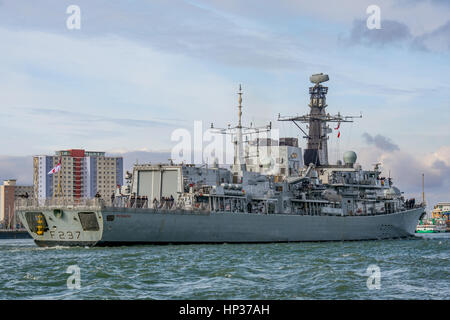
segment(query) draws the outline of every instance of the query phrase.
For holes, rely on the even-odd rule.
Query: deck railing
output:
[[[158,201],[151,203],[145,198],[139,198],[117,197],[108,199],[98,198],[58,198],[39,199],[31,198],[21,199],[17,199],[15,203],[15,208],[18,210],[37,209],[41,208],[70,209],[74,208],[79,209],[85,208],[98,209],[106,207],[119,208],[126,208],[149,209],[162,210],[166,211],[171,210],[208,211],[209,205],[205,203],[197,206],[193,206],[192,209],[186,209],[182,204],[175,201]]]
[[[101,198],[53,198],[41,199],[29,198],[16,200],[15,205],[16,210],[37,210],[45,208],[64,209],[86,209],[97,210],[105,207],[118,208],[153,209],[157,211],[193,211],[201,213],[210,211],[209,204],[207,203],[198,204],[187,208],[182,203],[175,201],[158,201],[151,203],[145,198],[114,197],[116,198],[105,199]],[[417,208],[426,207],[423,203],[413,205],[415,206],[407,208],[406,207],[396,210],[396,212],[400,212]],[[395,212],[386,212],[363,213],[351,214],[360,216],[365,215],[380,215],[389,214]],[[336,215],[319,212],[311,214],[312,213],[303,212],[305,213],[294,213],[292,214],[307,215]]]
[[[32,208],[54,207],[57,208],[70,208],[74,207],[79,208],[98,208],[102,206],[101,199],[96,198],[92,199],[82,198],[77,199],[65,198],[58,198],[56,197],[54,198],[39,199],[33,198],[29,198],[17,199],[15,202],[15,208],[18,210]]]

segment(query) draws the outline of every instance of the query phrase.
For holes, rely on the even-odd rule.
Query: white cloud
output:
[[[282,0],[271,3],[265,2],[264,5],[260,5],[260,1],[256,0],[245,1],[233,0],[224,1],[218,0],[203,2],[209,4],[214,3],[214,7],[239,15],[261,20],[284,19],[291,21],[302,16],[313,17],[325,23],[334,23],[345,24],[350,27],[355,19],[361,19],[366,20],[369,15],[366,12],[367,7],[374,4],[379,6],[381,10],[381,19],[395,20],[405,24],[410,28],[413,35],[415,36],[430,32],[447,22],[450,15],[450,6],[448,2],[444,1],[412,0],[405,0],[401,1],[395,0],[361,0],[357,1],[351,0],[342,0],[332,3],[328,0],[302,1],[294,0]]]
[[[444,182],[437,176],[446,169],[442,164],[447,151],[439,149],[436,155],[418,155],[408,150],[425,149],[433,150],[448,139],[448,63],[426,53],[405,56],[405,51],[387,51],[336,47],[335,36],[341,31],[349,30],[355,18],[364,20],[367,16],[365,9],[372,1],[342,1],[333,5],[323,0],[313,2],[284,0],[263,4],[259,1],[211,1],[196,7],[197,1],[187,2],[177,1],[175,6],[164,1],[153,1],[130,7],[126,2],[93,2],[80,0],[83,18],[81,33],[69,32],[65,27],[65,7],[71,1],[42,1],[38,7],[31,1],[2,1],[0,15],[0,127],[11,135],[0,142],[0,148],[7,154],[53,153],[57,149],[78,148],[109,150],[125,153],[160,151],[159,155],[171,149],[170,134],[173,127],[155,125],[159,122],[192,129],[193,120],[203,119],[205,129],[212,121],[219,128],[235,121],[236,89],[241,81],[244,85],[244,120],[261,123],[276,118],[276,113],[293,114],[307,112],[308,75],[313,72],[330,72],[329,113],[359,114],[361,110],[365,117],[356,122],[364,131],[385,133],[396,140],[402,151],[397,159],[392,154],[368,150],[359,152],[361,159],[366,158],[369,164],[382,159],[408,185],[417,185],[416,175],[404,173],[402,162],[408,163],[411,173],[426,168],[427,181],[436,183],[437,191]],[[432,33],[448,21],[450,6],[430,1],[396,1],[379,0],[383,18],[398,21],[407,26],[413,36],[436,42],[431,35],[446,36],[445,29]],[[352,134],[351,127],[343,126],[342,141],[350,141]],[[320,41],[311,44],[307,35],[321,33]],[[357,128],[352,132],[359,136],[364,132]],[[431,163],[423,163],[426,156]]]
[[[3,180],[16,179],[18,185],[33,185],[33,162],[31,156],[22,156],[18,157],[10,156],[0,156],[0,183],[3,183]]]
[[[369,167],[378,162],[382,164],[383,173],[386,177],[390,174],[394,181],[394,184],[404,191],[407,198],[414,197],[421,201],[422,199],[422,174],[425,174],[425,190],[428,209],[432,208],[438,201],[449,201],[450,177],[450,161],[448,160],[450,155],[450,146],[443,146],[434,152],[430,153],[414,153],[402,151],[386,151],[376,148],[361,148],[358,152],[358,162],[362,164],[364,168]]]
[[[204,65],[186,57],[159,52],[121,38],[82,39],[33,31],[14,31],[0,28],[0,37],[3,45],[8,47],[8,51],[0,51],[0,96],[1,102],[0,113],[6,115],[0,119],[1,126],[14,134],[11,138],[0,143],[0,148],[10,154],[39,153],[48,152],[50,148],[81,146],[97,149],[99,145],[106,149],[117,148],[127,148],[138,149],[146,147],[163,149],[169,141],[173,125],[191,126],[192,121],[199,118],[208,119],[227,118],[227,109],[233,106],[235,84],[211,71]],[[171,127],[153,126],[152,122],[173,122]],[[128,119],[136,119],[134,129],[123,125]]]

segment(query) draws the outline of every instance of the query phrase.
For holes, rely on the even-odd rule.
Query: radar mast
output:
[[[328,148],[327,143],[328,139],[328,135],[333,130],[328,126],[327,122],[337,122],[338,124],[346,122],[353,122],[353,118],[360,118],[363,116],[343,116],[339,113],[336,115],[331,115],[325,111],[327,106],[326,101],[326,95],[328,91],[328,87],[322,86],[322,83],[329,80],[329,76],[325,74],[321,73],[312,75],[309,80],[315,85],[309,88],[310,100],[310,113],[303,116],[294,116],[278,117],[278,121],[291,121],[304,133],[307,140],[307,147],[304,151],[304,165],[307,166],[312,163],[316,166],[325,166],[329,165],[328,158]],[[308,133],[297,123],[307,123],[309,129]]]
[[[258,134],[262,132],[270,132],[272,127],[271,121],[267,126],[256,127],[252,125],[249,127],[242,126],[242,97],[243,93],[241,85],[239,85],[238,98],[238,125],[234,127],[228,126],[228,128],[214,128],[213,122],[211,125],[211,129],[216,129],[215,131],[222,134],[230,134],[235,136],[234,142],[234,160],[231,169],[233,176],[234,183],[240,183],[244,174],[246,170],[246,164],[244,156],[243,136]]]

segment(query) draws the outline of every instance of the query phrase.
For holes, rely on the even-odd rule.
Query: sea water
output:
[[[112,247],[66,247],[44,248],[37,247],[32,240],[0,240],[0,299],[447,299],[450,295],[450,233],[444,234],[424,234],[416,238],[397,240],[260,244],[154,245]]]

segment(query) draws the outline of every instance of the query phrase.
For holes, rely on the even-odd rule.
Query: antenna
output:
[[[331,128],[328,127],[327,122],[337,122],[338,124],[346,122],[353,122],[353,118],[360,118],[363,116],[343,116],[339,113],[336,115],[331,115],[325,112],[327,106],[326,101],[326,96],[328,92],[328,88],[320,84],[329,80],[328,75],[322,73],[312,75],[309,80],[315,85],[309,88],[310,100],[310,113],[303,116],[293,116],[283,117],[279,115],[278,121],[291,121],[303,132],[304,136],[307,140],[307,147],[304,153],[304,163],[306,166],[312,163],[317,166],[324,166],[328,165],[328,150],[327,146],[328,134],[332,132]],[[307,124],[308,133],[297,123],[303,123]]]
[[[238,176],[242,177],[244,171],[246,171],[246,163],[245,161],[243,144],[244,142],[243,137],[246,136],[246,142],[248,142],[247,135],[257,134],[263,132],[270,132],[271,128],[271,124],[264,126],[259,127],[253,126],[253,123],[248,127],[242,125],[242,101],[243,101],[242,97],[243,95],[242,86],[240,83],[239,87],[238,96],[238,125],[233,127],[229,123],[228,128],[214,128],[214,124],[211,124],[211,128],[213,128],[216,133],[226,134],[230,134],[236,137],[235,143],[234,158],[234,162],[232,168],[233,173]]]
[[[422,190],[423,202],[424,206],[426,204],[425,202],[425,198],[424,183],[424,173],[422,173]]]
[[[241,128],[242,126],[241,122],[242,114],[242,97],[243,91],[242,93],[241,83],[239,86],[239,90],[238,94],[239,96],[238,100],[239,104],[238,109],[239,107],[238,120],[238,127]]]
[[[388,182],[390,188],[392,186],[391,177],[391,170],[389,169],[388,178]]]

